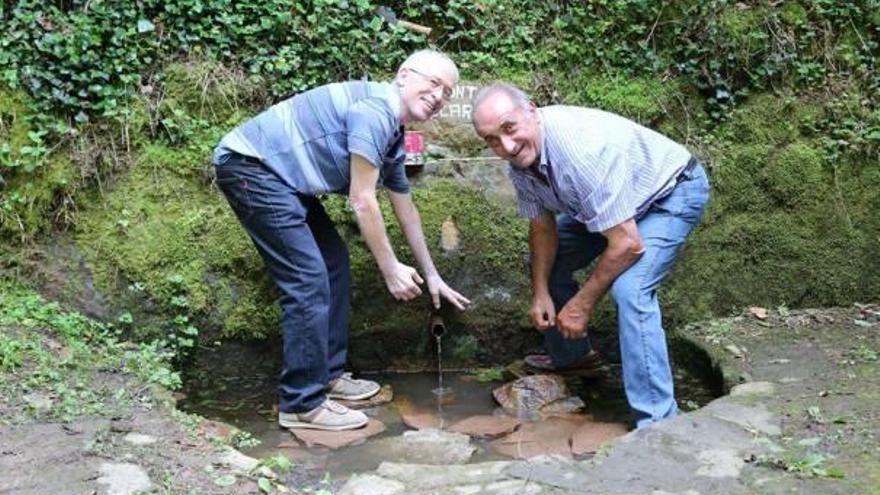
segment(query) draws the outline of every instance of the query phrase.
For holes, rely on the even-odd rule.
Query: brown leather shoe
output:
[[[531,371],[538,372],[548,372],[566,376],[576,376],[586,378],[591,378],[603,376],[607,373],[608,369],[598,352],[594,350],[590,350],[586,355],[577,362],[572,365],[565,367],[557,367],[553,364],[552,359],[549,355],[543,354],[534,354],[526,356],[524,359],[525,364]]]

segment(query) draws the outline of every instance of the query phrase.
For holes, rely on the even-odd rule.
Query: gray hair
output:
[[[415,52],[408,56],[400,66],[400,69],[412,67],[418,70],[426,71],[430,68],[443,67],[454,79],[457,82],[459,78],[459,72],[457,66],[449,56],[439,51],[431,49],[423,49]]]
[[[497,82],[480,89],[472,101],[472,121],[474,118],[477,110],[486,100],[495,95],[500,93],[506,95],[515,106],[523,110],[529,109],[530,99],[526,93],[512,84],[501,82]]]

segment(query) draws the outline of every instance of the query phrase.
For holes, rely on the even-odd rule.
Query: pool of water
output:
[[[392,402],[364,410],[368,415],[383,422],[387,430],[362,444],[332,451],[322,448],[304,448],[297,443],[290,433],[278,427],[276,422],[277,378],[280,363],[277,348],[264,344],[249,345],[229,343],[201,353],[187,376],[185,391],[186,398],[180,402],[181,409],[233,425],[249,433],[261,443],[255,447],[243,449],[247,454],[258,457],[281,452],[301,465],[325,472],[338,479],[351,473],[375,469],[383,459],[371,440],[400,434],[407,429],[400,416],[401,411],[432,412],[449,424],[474,415],[494,414],[499,412],[491,393],[501,382],[481,383],[465,371],[444,371],[443,386],[450,392],[439,396],[434,392],[438,385],[437,371],[410,373],[361,373],[362,377],[392,386],[394,394]],[[572,383],[572,390],[582,397],[587,405],[585,412],[598,421],[630,423],[630,417],[619,376],[619,367],[612,366],[612,376],[608,379]],[[686,367],[676,366],[676,389],[681,407],[686,410],[704,405],[715,396],[700,375],[693,373]],[[490,450],[484,442],[476,442],[478,450],[471,462],[503,458]]]

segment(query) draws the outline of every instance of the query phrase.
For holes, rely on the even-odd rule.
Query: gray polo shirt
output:
[[[389,83],[352,81],[325,85],[299,94],[275,105],[229,132],[214,149],[214,163],[221,167],[230,151],[259,159],[293,189],[301,193],[313,196],[326,193],[347,193],[350,183],[350,157],[352,153],[363,157],[380,171],[379,183],[396,192],[405,193],[409,191],[409,183],[405,175],[404,164],[405,159],[403,127],[400,118],[400,96],[395,86]]]
[[[592,232],[602,232],[631,218],[639,218],[655,200],[667,194],[675,186],[675,179],[686,166],[691,156],[687,149],[662,135],[623,117],[596,109],[561,105],[539,108],[543,129],[540,163],[525,170],[511,166],[509,174],[516,191],[520,215],[532,219],[547,211],[566,213],[585,225]]]

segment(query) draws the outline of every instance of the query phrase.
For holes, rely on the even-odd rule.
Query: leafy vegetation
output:
[[[384,4],[399,16],[434,28],[429,37],[384,21],[375,1],[354,0],[236,2],[229,0],[146,0],[124,3],[77,0],[21,0],[0,6],[0,68],[0,235],[3,265],[28,266],[20,248],[56,228],[72,228],[102,292],[111,295],[118,327],[140,339],[163,338],[165,349],[186,350],[223,328],[226,335],[261,336],[274,329],[278,311],[257,255],[210,183],[210,150],[224,132],[273,101],[315,84],[350,78],[387,78],[407,52],[431,43],[452,54],[467,80],[504,78],[522,84],[540,104],[554,102],[591,105],[625,114],[685,143],[706,161],[714,186],[712,205],[663,294],[666,314],[675,324],[751,304],[830,305],[875,296],[880,246],[879,196],[880,116],[876,62],[880,32],[878,0],[748,3],[726,0],[656,2],[641,0],[533,3],[522,0],[401,0]],[[521,327],[523,313],[512,310],[524,294],[522,225],[493,210],[491,222],[472,206],[483,200],[453,183],[415,189],[431,246],[450,211],[463,235],[465,251],[439,259],[438,265],[487,301],[468,323],[484,350],[494,327]],[[357,242],[351,243],[355,278],[353,331],[369,333],[421,325],[423,311],[408,307],[389,318],[389,303],[368,252]],[[328,209],[349,238],[357,233],[342,204],[328,201]],[[481,283],[486,273],[497,274],[512,291],[493,292]],[[458,354],[463,359],[482,354],[466,339]],[[398,231],[390,225],[394,245],[406,257]],[[10,368],[20,349],[2,350]],[[503,309],[493,297],[513,299]],[[409,340],[406,349],[428,347]],[[610,311],[598,312],[600,325]]]
[[[0,286],[0,394],[4,399],[0,412],[0,423],[16,423],[32,418],[40,418],[68,420],[83,415],[100,415],[111,416],[134,401],[144,400],[133,389],[123,387],[119,373],[132,374],[147,384],[153,383],[172,389],[180,386],[180,377],[169,366],[170,353],[154,344],[135,345],[117,341],[115,328],[75,313],[62,310],[57,303],[48,303],[35,293],[3,281]]]

